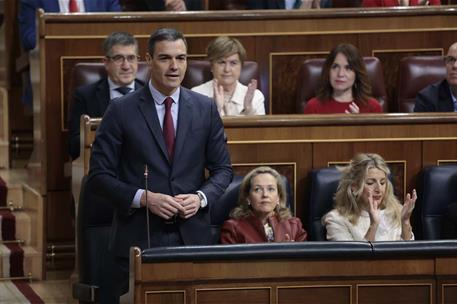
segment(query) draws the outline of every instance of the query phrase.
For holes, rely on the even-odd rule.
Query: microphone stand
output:
[[[150,239],[150,232],[149,217],[148,198],[148,167],[146,163],[144,172],[145,184],[145,192],[146,208],[146,212],[147,230],[147,234],[148,248],[151,248]]]

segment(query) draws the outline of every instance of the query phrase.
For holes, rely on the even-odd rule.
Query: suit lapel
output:
[[[178,118],[177,128],[175,144],[175,148],[174,159],[176,160],[179,156],[184,146],[186,136],[192,125],[191,125],[193,114],[192,101],[190,95],[186,90],[181,87]]]
[[[100,115],[102,116],[109,104],[110,98],[108,81],[107,78],[106,78],[101,81],[97,87],[96,92],[96,97]]]
[[[156,110],[155,103],[151,94],[148,86],[144,86],[146,87],[141,88],[142,93],[140,98],[139,107],[142,114],[154,138],[158,144],[164,156],[168,159],[168,155],[166,146],[162,131]]]

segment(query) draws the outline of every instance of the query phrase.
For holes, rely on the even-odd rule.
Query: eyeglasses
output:
[[[115,55],[113,56],[106,56],[106,57],[116,64],[120,65],[125,61],[127,61],[129,63],[136,63],[139,59],[140,57],[136,55],[129,55],[125,56],[121,55]]]
[[[456,57],[450,56],[445,56],[444,59],[445,63],[449,65],[454,65],[456,63],[457,59]]]

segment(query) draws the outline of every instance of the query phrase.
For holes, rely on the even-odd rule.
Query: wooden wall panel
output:
[[[185,291],[182,291],[178,290],[176,291],[146,291],[145,294],[145,304],[184,304],[186,303],[185,296]]]
[[[278,303],[285,304],[296,304],[298,300],[301,303],[308,303],[331,304],[337,303],[342,304],[348,304],[352,303],[352,285],[345,286],[319,285],[314,286],[310,285],[308,286],[279,287],[278,288],[277,294]]]
[[[196,289],[196,299],[195,303],[202,304],[210,304],[214,303],[227,304],[250,303],[255,304],[259,304],[270,303],[271,289],[267,288],[234,287],[232,288],[218,288],[210,289],[212,288],[200,289]]]
[[[408,303],[415,304],[430,304],[435,302],[432,297],[433,295],[433,283],[423,284],[414,283],[410,284],[392,283],[390,284],[382,284],[358,285],[357,288],[358,303],[395,304],[404,304]]]

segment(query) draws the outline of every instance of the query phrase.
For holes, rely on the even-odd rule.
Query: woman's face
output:
[[[334,62],[331,66],[329,73],[329,80],[332,87],[335,93],[342,93],[348,90],[352,90],[352,87],[354,84],[356,76],[355,72],[349,64],[346,56],[341,53],[338,53],[335,58]]]
[[[274,213],[275,208],[279,203],[279,196],[277,182],[275,177],[268,173],[262,173],[252,178],[251,183],[251,189],[249,193],[248,200],[250,204],[255,215],[261,219],[265,219]]]
[[[213,62],[211,68],[212,73],[214,78],[217,79],[220,85],[227,89],[236,84],[240,77],[241,69],[242,64],[238,53],[237,53],[219,59]]]
[[[364,181],[363,187],[363,191],[361,195],[361,199],[362,203],[368,206],[369,200],[370,195],[373,200],[379,208],[384,198],[386,190],[387,182],[387,178],[385,172],[377,168],[369,168]]]

